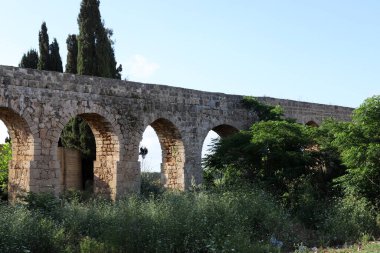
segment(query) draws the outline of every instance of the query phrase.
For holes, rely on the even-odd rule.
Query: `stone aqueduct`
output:
[[[138,160],[139,143],[148,124],[156,131],[162,148],[162,176],[164,185],[170,188],[185,189],[189,187],[192,181],[202,183],[201,154],[203,142],[210,129],[214,130],[222,137],[241,129],[246,129],[257,119],[254,113],[247,111],[240,103],[242,96],[214,93],[167,86],[139,83],[93,77],[0,66],[0,118],[7,126],[12,142],[12,159],[9,166],[9,197],[14,198],[18,193],[27,191],[40,192],[50,191],[58,194],[64,190],[61,170],[57,155],[58,142],[63,128],[72,117],[79,116],[88,122],[94,134],[96,142],[96,159],[94,163],[94,192],[106,195],[114,199],[131,192],[138,192],[140,187],[140,166]],[[270,104],[279,104],[283,106],[286,116],[294,118],[301,123],[320,124],[324,118],[331,117],[342,120],[350,120],[351,108],[302,102],[264,97],[258,99]]]

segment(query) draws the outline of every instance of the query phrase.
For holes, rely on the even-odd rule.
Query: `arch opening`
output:
[[[210,130],[206,136],[203,142],[202,149],[202,153],[201,155],[202,159],[206,157],[207,155],[212,153],[212,150],[213,144],[221,139],[221,136],[214,131],[212,130]]]
[[[212,148],[214,143],[218,141],[222,138],[225,138],[238,132],[239,130],[236,128],[230,125],[224,124],[222,124],[215,127],[210,130],[209,131],[203,141],[201,157],[202,159],[206,157],[207,155],[212,153]]]
[[[236,133],[239,131],[238,129],[230,125],[225,124],[221,124],[213,128],[212,130],[218,134],[221,138],[224,138]]]
[[[309,121],[305,124],[306,126],[315,127],[319,127],[319,126],[315,121],[311,120]]]
[[[11,159],[8,163],[8,167],[7,171],[8,175],[8,185],[7,189],[8,193],[8,200],[13,201],[20,195],[30,191],[30,185],[31,161],[33,161],[34,157],[35,144],[33,135],[25,119],[21,117],[18,113],[8,108],[0,108],[0,120],[4,123],[1,127],[1,132],[8,130],[9,138],[9,143],[11,146]],[[5,140],[1,142],[5,142]]]
[[[119,160],[119,140],[111,123],[102,116],[95,113],[83,113],[70,120],[66,127],[62,131],[60,140],[57,146],[63,146],[63,149],[58,148],[57,154],[61,169],[60,174],[60,183],[63,190],[75,189],[76,190],[83,190],[106,197],[115,198],[116,188],[117,164]]]
[[[185,154],[185,150],[181,135],[179,131],[176,127],[172,122],[168,120],[163,118],[159,118],[150,124],[150,127],[153,129],[157,136],[159,144],[161,148],[161,164],[160,170],[161,174],[161,183],[165,188],[174,189],[184,190],[184,174]],[[156,156],[156,167],[157,165],[157,161],[160,156]],[[156,150],[160,150],[159,149],[156,143]]]
[[[139,158],[141,174],[141,191],[144,195],[145,193],[149,194],[160,191],[162,186],[161,179],[162,151],[158,136],[153,128],[149,124],[143,133],[142,139],[139,145]]]

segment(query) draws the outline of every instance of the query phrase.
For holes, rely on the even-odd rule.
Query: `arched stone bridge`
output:
[[[9,166],[9,197],[14,198],[18,193],[28,191],[38,192],[51,191],[58,195],[65,187],[57,154],[57,147],[62,130],[71,118],[79,116],[88,122],[94,134],[96,142],[96,161],[94,161],[94,192],[109,196],[114,199],[130,192],[138,192],[140,187],[140,168],[138,160],[138,148],[144,131],[148,125],[152,126],[158,136],[163,153],[162,172],[165,186],[170,188],[187,189],[193,180],[196,184],[202,182],[201,153],[203,142],[210,129],[214,130],[221,136],[225,136],[240,129],[247,129],[256,119],[255,114],[246,110],[240,103],[242,96],[213,93],[167,86],[140,83],[93,77],[0,66],[0,118],[7,126],[12,142],[12,160]],[[281,104],[284,108],[287,116],[294,117],[301,123],[313,122],[319,124],[325,117],[333,117],[343,120],[349,120],[352,109],[341,107],[267,98],[259,98],[263,101],[273,104]]]

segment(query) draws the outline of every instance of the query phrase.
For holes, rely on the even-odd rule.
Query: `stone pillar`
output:
[[[197,186],[203,183],[203,173],[201,163],[201,155],[203,143],[204,140],[203,135],[195,132],[187,133],[184,139],[184,143],[186,150],[185,175],[184,179],[185,189],[188,189],[194,186]],[[200,131],[202,129],[197,129]]]

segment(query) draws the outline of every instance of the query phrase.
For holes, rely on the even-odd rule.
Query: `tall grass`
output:
[[[258,189],[243,188],[234,190],[187,192],[168,192],[147,198],[132,196],[114,203],[106,200],[96,199],[83,200],[80,195],[71,194],[69,198],[58,200],[49,195],[29,195],[26,199],[26,205],[0,205],[0,252],[119,252],[163,252],[167,253],[186,252],[280,252],[286,252],[302,241],[302,224],[297,223],[270,195]],[[325,223],[320,226],[324,236],[322,240],[330,240],[339,231],[347,231],[351,228],[368,233],[374,232],[373,227],[368,227],[366,221],[374,215],[372,208],[370,214],[366,203],[347,204],[346,208],[339,208],[338,201],[330,216],[325,217]],[[353,224],[340,224],[347,221],[344,217],[349,214]],[[344,236],[352,238],[358,235],[350,233],[339,238],[344,240]],[[342,230],[333,230],[342,225]]]
[[[103,200],[89,200],[84,203],[74,198],[60,202],[47,195],[33,195],[28,198],[28,205],[20,206],[0,205],[0,252],[166,252],[270,252],[269,239],[274,236],[280,240],[286,240],[282,236],[286,234],[289,229],[288,215],[277,204],[270,196],[259,190],[237,190],[223,192],[167,192],[158,197],[144,198],[133,196],[114,203]]]

